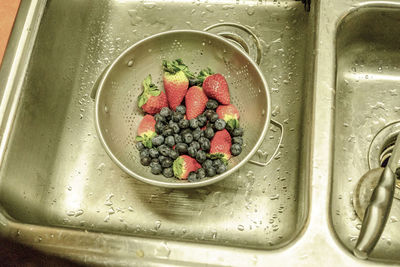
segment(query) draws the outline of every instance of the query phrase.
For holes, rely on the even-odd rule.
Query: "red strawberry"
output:
[[[231,146],[231,137],[229,133],[225,128],[224,130],[218,131],[215,134],[211,141],[210,148],[210,155],[212,159],[219,158],[220,158],[226,162],[231,158],[231,154],[230,150]]]
[[[210,68],[201,71],[199,75],[198,80],[203,82],[202,85],[204,91],[206,95],[210,98],[212,98],[218,101],[222,104],[226,105],[230,103],[229,87],[223,75],[219,74],[214,74]]]
[[[206,107],[206,102],[207,104],[208,99],[204,92],[202,88],[198,86],[194,86],[190,87],[185,97],[186,111],[187,119],[189,120],[195,118],[199,115],[202,114]]]
[[[220,118],[224,120],[229,125],[231,129],[235,129],[235,128],[239,127],[239,120],[238,122],[239,116],[239,112],[236,107],[232,104],[228,104],[230,105],[219,105],[216,111],[219,117]]]
[[[187,155],[181,155],[174,161],[173,166],[173,170],[175,177],[176,177],[182,180],[186,180],[190,172],[196,171],[197,169],[201,168],[201,165],[193,158]]]
[[[155,128],[155,124],[156,122],[153,116],[151,115],[145,115],[140,123],[137,131],[137,135],[136,140],[138,141],[142,141],[142,142],[146,147],[151,148],[152,146],[152,138],[156,136]]]
[[[170,108],[175,111],[177,106],[179,106],[183,100],[186,94],[189,84],[189,79],[187,78],[192,78],[193,76],[188,69],[181,59],[176,60],[171,62],[164,60],[163,63],[164,72],[163,79],[164,87],[167,97]]]
[[[163,107],[167,107],[168,105],[167,99],[165,93],[160,91],[155,84],[152,83],[152,79],[150,74],[144,79],[143,84],[143,90],[142,94],[138,97],[138,104],[139,108],[142,108],[144,112],[151,114],[155,114],[160,112],[160,111]]]

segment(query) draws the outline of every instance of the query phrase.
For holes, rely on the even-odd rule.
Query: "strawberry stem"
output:
[[[173,61],[162,60],[164,61],[162,63],[164,71],[168,72],[172,74],[175,74],[180,71],[184,72],[185,75],[190,79],[195,77],[193,73],[189,71],[188,67],[184,64],[182,59],[177,59]]]

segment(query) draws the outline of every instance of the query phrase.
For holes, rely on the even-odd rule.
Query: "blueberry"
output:
[[[227,168],[225,164],[223,164],[219,165],[216,169],[216,171],[219,175],[220,174],[226,171]]]
[[[161,115],[162,114],[158,113],[154,115],[154,118],[156,122],[166,122],[166,121],[165,117],[161,116]]]
[[[233,130],[232,135],[235,137],[242,136],[243,134],[243,128],[237,128]]]
[[[193,120],[192,118],[189,122],[190,126],[192,129],[196,129],[198,126],[199,128],[198,121],[195,117]]]
[[[162,171],[162,167],[159,163],[155,163],[153,164],[152,162],[151,166],[152,164],[151,169],[151,173],[155,175],[157,175],[161,173]]]
[[[179,153],[177,151],[173,150],[171,150],[169,156],[170,157],[174,160],[179,157]]]
[[[201,136],[201,132],[202,132],[199,127],[197,128],[192,132],[193,138],[195,140],[199,140],[199,139]]]
[[[190,145],[190,147],[192,147],[197,150],[201,149],[200,148],[200,146],[199,142],[195,141],[193,141]]]
[[[140,159],[141,164],[144,166],[148,166],[151,162],[151,158],[149,157],[144,157]]]
[[[210,122],[214,123],[215,122],[219,119],[219,117],[217,113],[213,113],[210,117]]]
[[[242,151],[242,149],[241,145],[237,144],[233,144],[231,147],[231,152],[233,156],[235,156],[239,155]]]
[[[202,166],[205,170],[206,169],[210,167],[213,167],[213,161],[209,159],[205,160],[202,164]]]
[[[185,115],[186,111],[186,107],[184,105],[180,105],[176,107],[176,112],[181,113],[179,114]]]
[[[140,152],[144,150],[145,148],[145,147],[142,142],[137,142],[136,145],[136,147],[139,151]]]
[[[212,110],[206,110],[203,114],[205,115],[208,120],[210,120],[211,116],[216,112]]]
[[[199,168],[196,172],[198,181],[200,179],[201,179],[205,178],[206,174],[206,172],[204,168]]]
[[[191,133],[187,133],[182,136],[184,141],[186,144],[190,144],[193,140],[193,135]]]
[[[174,136],[169,136],[165,138],[165,144],[170,147],[173,147],[175,144],[175,140]]]
[[[218,119],[214,122],[216,123],[214,124],[216,129],[219,130],[223,130],[225,128],[226,124],[226,122],[222,119]]]
[[[204,137],[203,137],[199,139],[199,142],[202,150],[207,151],[210,149],[210,140]]]
[[[162,135],[158,135],[152,139],[152,144],[155,146],[159,146],[164,143],[164,137]]]
[[[223,161],[220,159],[215,159],[213,162],[213,167],[217,168],[218,166],[223,165],[224,165]]]
[[[197,154],[197,149],[193,148],[195,147],[189,146],[187,150],[188,151],[188,155],[192,157],[193,158],[195,158]]]
[[[232,143],[235,144],[239,144],[241,146],[243,143],[243,138],[239,136],[235,137],[232,138]]]
[[[160,163],[158,158],[153,158],[152,157],[151,162]]]
[[[214,130],[212,128],[208,127],[207,127],[204,132],[204,136],[209,139],[213,139],[212,138],[214,135]]]
[[[171,168],[165,168],[165,170],[164,168],[162,172],[163,176],[165,176],[166,178],[170,178],[174,176],[173,171],[173,169]]]
[[[206,104],[206,108],[209,109],[213,110],[217,109],[218,105],[218,102],[215,100],[212,99],[208,100]]]
[[[174,134],[175,143],[182,143],[183,141],[182,136],[178,134]]]
[[[159,154],[158,150],[156,148],[152,148],[149,150],[149,154],[151,158],[158,158]]]
[[[180,128],[176,122],[174,122],[170,124],[170,127],[176,135],[178,133],[180,132]]]
[[[157,134],[162,134],[162,132],[163,132],[165,128],[165,124],[162,122],[156,122],[155,126],[155,130]]]
[[[145,148],[147,149],[142,150],[140,153],[140,158],[149,157],[150,157],[149,150],[150,149]]]
[[[188,176],[188,181],[191,182],[195,182],[197,181],[197,177],[196,172],[190,172]]]
[[[187,119],[183,119],[179,121],[178,124],[178,125],[181,129],[185,129],[189,127],[189,121]]]
[[[161,160],[161,165],[163,168],[167,168],[172,166],[173,162],[173,160],[171,158],[167,157],[162,161]]]
[[[212,177],[216,175],[216,169],[213,167],[209,167],[204,170],[206,170],[206,174],[208,177]]]
[[[173,129],[169,127],[166,127],[163,132],[162,135],[165,136],[169,136],[174,134]]]
[[[158,157],[158,161],[161,162],[167,157],[162,155],[161,155]]]
[[[159,114],[163,117],[166,118],[170,117],[172,115],[172,111],[167,107],[163,107],[160,112]]]
[[[164,144],[158,147],[158,149],[159,153],[164,156],[168,156],[170,152],[170,148],[166,145]]]
[[[178,122],[184,118],[184,115],[180,113],[176,112],[174,112],[172,116],[172,120],[175,122]]]
[[[188,149],[188,145],[184,143],[178,143],[175,148],[175,149],[180,155],[185,154],[187,153]]]
[[[192,133],[193,132],[189,129],[183,129],[185,130],[181,131],[182,138],[183,136],[184,135],[188,133]]]
[[[196,159],[199,163],[202,163],[207,159],[206,154],[204,151],[201,150],[197,152]]]
[[[199,115],[197,118],[199,127],[203,127],[207,122],[207,117],[203,114]]]

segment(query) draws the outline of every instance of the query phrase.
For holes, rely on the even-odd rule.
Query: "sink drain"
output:
[[[397,139],[398,135],[395,136],[390,138],[383,147],[383,149],[381,153],[380,154],[379,160],[381,168],[382,167],[386,167],[392,154],[395,143],[395,142]]]

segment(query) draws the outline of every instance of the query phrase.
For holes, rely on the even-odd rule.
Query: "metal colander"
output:
[[[233,173],[250,159],[257,150],[264,138],[270,121],[270,98],[267,84],[260,70],[247,54],[225,39],[216,35],[200,31],[181,30],[161,33],[147,38],[133,45],[123,52],[103,73],[96,86],[95,120],[98,133],[104,148],[117,165],[130,175],[144,182],[159,186],[177,188],[205,186],[219,181]],[[210,67],[214,72],[223,74],[228,82],[231,97],[231,101],[240,111],[240,123],[244,130],[244,143],[242,153],[229,161],[228,168],[225,173],[196,182],[190,182],[151,174],[150,168],[141,165],[138,151],[135,147],[137,128],[144,114],[137,106],[137,97],[142,91],[142,81],[148,74],[152,75],[154,83],[163,89],[162,80],[162,60],[172,60],[181,58],[195,74],[205,67]]]

